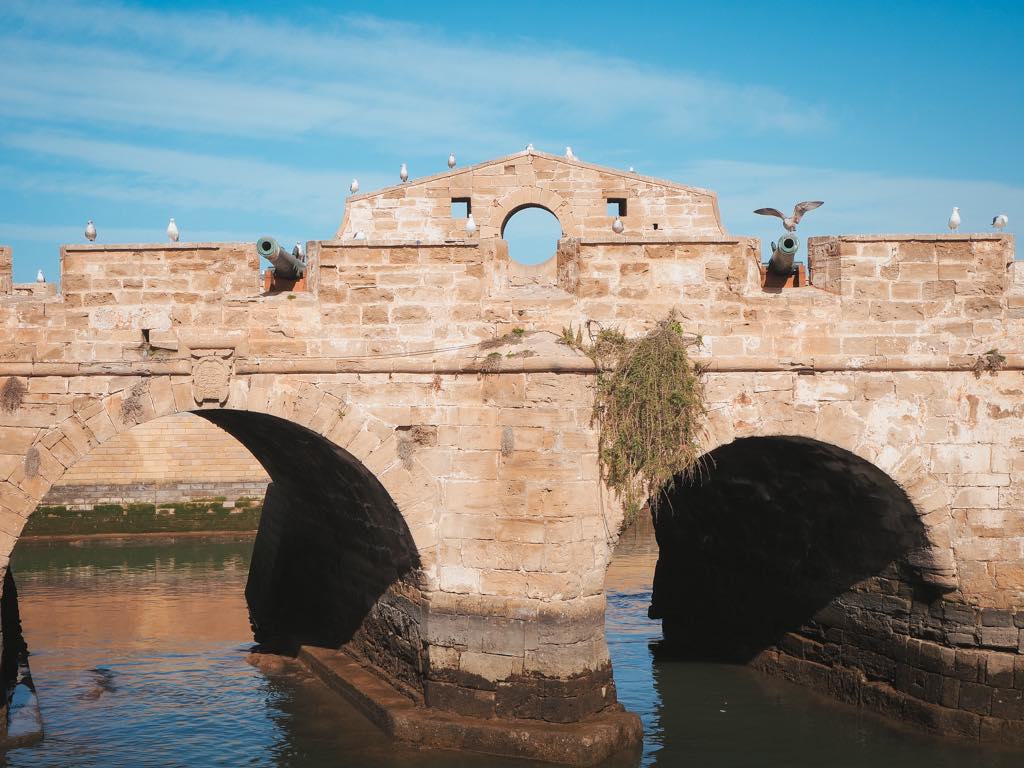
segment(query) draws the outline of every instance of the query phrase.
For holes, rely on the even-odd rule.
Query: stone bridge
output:
[[[170,413],[195,412],[237,437],[272,476],[246,591],[258,641],[295,648],[402,739],[567,762],[592,763],[639,738],[639,722],[618,706],[604,633],[604,576],[624,513],[601,479],[592,409],[593,363],[558,339],[566,327],[643,333],[674,310],[687,331],[702,334],[709,410],[704,473],[677,486],[656,522],[661,551],[651,611],[681,650],[740,659],[856,704],[971,739],[1024,743],[1024,277],[1008,235],[814,237],[809,244],[809,286],[765,289],[758,241],[725,232],[713,192],[529,151],[349,199],[336,240],[309,242],[306,290],[264,291],[255,248],[247,244],[68,245],[61,249],[60,294],[10,284],[10,252],[0,251],[0,552],[5,567],[29,514],[69,467],[118,433]],[[551,260],[534,267],[511,261],[502,234],[509,217],[526,206],[547,208],[564,231]],[[480,228],[468,236],[451,203],[466,202]],[[609,204],[622,215],[624,233],[613,233]]]

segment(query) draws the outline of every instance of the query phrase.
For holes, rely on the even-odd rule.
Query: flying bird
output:
[[[353,194],[357,193],[359,189],[359,183],[358,179],[354,178],[353,179],[350,185],[350,193]]]
[[[179,230],[173,217],[169,221],[166,232],[168,237],[171,242],[179,242]]]
[[[87,240],[93,242],[96,240],[97,234],[96,228],[93,221],[89,220],[86,225],[84,233]]]
[[[948,221],[948,228],[955,233],[958,229],[961,223],[961,219],[958,207],[953,207],[952,212]]]
[[[453,169],[456,165],[456,157],[454,153],[450,153],[448,157],[448,161],[447,161],[449,169]]]
[[[1006,214],[999,214],[993,218],[992,222],[992,226],[997,230],[1001,231],[1007,226],[1008,222],[1008,218]]]
[[[817,208],[825,203],[822,201],[805,201],[799,203],[794,207],[793,214],[789,217],[784,216],[784,214],[778,210],[773,208],[761,208],[754,211],[755,214],[764,215],[775,216],[782,219],[784,227],[787,231],[792,232],[794,231],[804,215],[809,211]]]
[[[36,281],[38,283],[46,283],[45,277],[43,272],[40,268],[37,272]]]
[[[624,230],[624,225],[620,217],[616,217],[612,225],[612,230],[617,234],[621,234]]]
[[[408,181],[409,175],[406,163],[402,163],[400,170],[400,178],[403,184]]]
[[[465,230],[468,235],[473,235],[477,229],[477,225],[473,217],[472,213],[469,213],[465,225]]]
[[[572,146],[567,146],[565,152],[565,157],[568,159],[575,159],[575,156],[571,147]]]

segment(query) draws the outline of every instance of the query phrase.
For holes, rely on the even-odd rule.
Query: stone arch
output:
[[[743,421],[733,422],[723,410],[713,412],[708,420],[704,448],[707,454],[740,438],[753,437],[799,437],[838,447],[865,461],[887,475],[907,496],[923,527],[925,542],[922,547],[908,554],[908,561],[920,574],[922,581],[943,590],[955,590],[960,586],[951,544],[952,515],[949,494],[944,484],[930,472],[921,445],[912,443],[897,447],[872,438],[867,424],[864,420],[845,414],[800,411],[792,404],[773,401],[770,406],[773,411],[770,427]]]
[[[508,220],[516,213],[527,208],[543,208],[555,216],[562,228],[563,237],[578,237],[580,229],[579,223],[576,219],[571,203],[557,193],[531,186],[517,188],[495,201],[494,206],[488,212],[486,221],[481,221],[481,237],[502,237]]]
[[[100,444],[135,426],[174,413],[231,410],[277,417],[315,433],[352,456],[376,478],[391,497],[407,525],[418,552],[424,578],[431,583],[436,575],[436,531],[441,507],[439,485],[435,477],[416,456],[415,450],[403,449],[402,443],[418,439],[407,426],[388,423],[362,407],[345,401],[342,386],[296,377],[256,375],[235,377],[223,405],[197,405],[193,399],[191,379],[162,376],[111,382],[112,393],[79,401],[70,414],[49,428],[42,429],[26,449],[24,461],[0,486],[0,566],[5,568],[28,517],[65,470]]]

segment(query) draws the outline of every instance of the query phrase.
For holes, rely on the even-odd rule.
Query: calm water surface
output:
[[[25,631],[46,732],[42,745],[9,751],[7,766],[359,766],[389,768],[527,766],[522,762],[396,747],[338,696],[299,671],[267,675],[244,662],[252,641],[243,596],[251,541],[200,541],[188,539],[173,543],[19,545],[14,560]],[[649,533],[627,533],[609,573],[608,637],[621,701],[644,718],[646,733],[643,766],[758,767],[833,766],[883,768],[1005,767],[1024,765],[1022,753],[982,752],[920,736],[739,667],[652,660],[661,626],[646,619],[656,548]]]

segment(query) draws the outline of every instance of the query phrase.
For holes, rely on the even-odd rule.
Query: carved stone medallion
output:
[[[193,350],[192,381],[192,389],[195,402],[199,404],[215,402],[221,404],[225,403],[228,397],[232,371],[231,358],[234,350]]]

